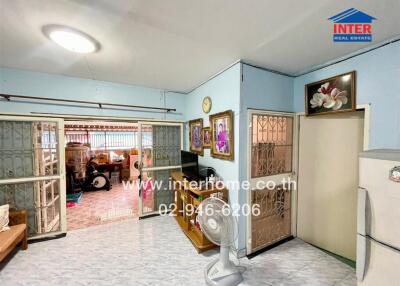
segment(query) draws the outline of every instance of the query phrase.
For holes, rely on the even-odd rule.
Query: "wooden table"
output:
[[[183,179],[184,174],[181,172],[172,172],[171,175],[174,182],[175,192],[175,202],[176,206],[174,212],[175,217],[178,224],[182,230],[192,243],[199,253],[209,250],[216,247],[212,242],[211,243],[198,227],[191,222],[196,221],[196,212],[189,214],[187,212],[185,206],[191,204],[195,209],[200,205],[203,200],[216,193],[222,193],[224,201],[228,202],[228,190],[225,188],[220,190],[214,189],[200,190],[199,188],[191,186],[189,181]]]

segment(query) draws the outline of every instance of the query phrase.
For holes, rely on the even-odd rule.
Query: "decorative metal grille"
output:
[[[259,190],[252,192],[252,204],[258,204],[260,207],[260,216],[252,216],[252,249],[256,250],[266,246],[270,245],[291,235],[290,200],[290,192],[286,191],[281,188],[277,188],[273,190]]]
[[[283,116],[259,114],[255,114],[252,116],[251,145],[251,177],[254,178],[275,175],[284,173],[288,173],[292,171],[292,160],[293,138],[293,118],[288,116]]]
[[[38,234],[59,230],[59,205],[58,181],[54,180],[54,183],[57,190],[56,195],[49,191],[44,192],[40,194],[41,190],[37,188],[36,183],[30,182],[31,183],[11,184],[0,185],[0,205],[9,204],[10,208],[19,210],[22,209],[27,210],[28,216],[28,230],[29,236],[34,236]],[[47,197],[47,204],[43,204],[41,197],[43,195]],[[43,181],[43,183],[48,183],[47,181]]]
[[[151,167],[155,168],[162,167],[168,167],[179,166],[181,163],[180,155],[181,145],[181,126],[147,125],[149,126],[141,126],[145,128],[146,132],[142,132],[142,159],[144,169]],[[158,210],[161,204],[164,204],[168,206],[174,201],[174,192],[169,188],[171,187],[169,183],[171,172],[179,170],[180,169],[153,170],[153,171],[142,170],[142,180],[152,180],[154,184],[151,196],[145,191],[143,191],[142,201],[143,207],[143,214]]]
[[[28,214],[28,233],[31,235],[37,234],[37,226],[36,211],[35,204],[34,187],[33,183],[24,183],[20,184],[10,184],[0,185],[0,205],[9,204],[11,209],[25,209]]]
[[[25,177],[29,177],[33,176],[33,162],[34,154],[32,134],[32,126],[31,122],[5,121],[0,121],[0,179],[4,179]]]
[[[180,170],[178,169],[174,169],[172,170],[164,170],[154,171],[153,174],[154,180],[159,183],[160,188],[156,190],[155,191],[154,204],[155,210],[159,209],[161,204],[166,204],[164,205],[170,206],[174,201],[175,194],[171,187],[172,186],[170,183],[171,172],[178,171]]]
[[[180,165],[181,136],[180,127],[178,126],[153,126],[153,167],[175,166]]]

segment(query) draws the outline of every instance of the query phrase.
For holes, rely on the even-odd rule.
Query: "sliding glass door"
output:
[[[139,157],[141,169],[139,190],[139,213],[140,217],[145,217],[151,215],[158,214],[160,210],[164,211],[170,208],[174,200],[174,193],[170,181],[171,172],[177,171],[181,170],[180,152],[183,147],[183,125],[180,123],[169,123],[139,122]]]
[[[9,204],[10,208],[16,210],[25,209],[28,214],[28,230],[30,238],[36,238],[59,234],[66,232],[65,172],[63,119],[46,119],[33,117],[1,116],[0,121],[0,205]]]

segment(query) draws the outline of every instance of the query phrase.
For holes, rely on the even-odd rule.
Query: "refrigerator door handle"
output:
[[[358,190],[358,194],[357,215],[357,233],[361,235],[366,236],[367,234],[367,201],[368,193],[366,189],[359,187]]]
[[[361,235],[357,235],[357,256],[356,271],[357,281],[362,282],[364,278],[366,272],[367,260],[367,238]]]
[[[356,273],[358,281],[363,281],[366,272],[367,262],[368,261],[367,254],[367,243],[368,239],[366,238],[367,234],[367,225],[368,221],[367,216],[368,193],[366,189],[359,187],[358,190],[357,218],[357,233],[358,231],[357,240],[357,254]]]

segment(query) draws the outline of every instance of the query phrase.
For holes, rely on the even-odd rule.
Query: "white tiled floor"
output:
[[[66,238],[31,244],[26,252],[19,251],[0,272],[0,285],[128,285],[204,285],[203,270],[207,263],[216,258],[217,252],[212,251],[200,256],[178,227],[174,219],[169,217],[157,217],[140,221],[128,220],[69,232]],[[339,285],[356,285],[355,273],[353,269],[300,240],[295,239],[249,260],[245,258],[239,263],[247,269],[244,273],[244,285]]]

